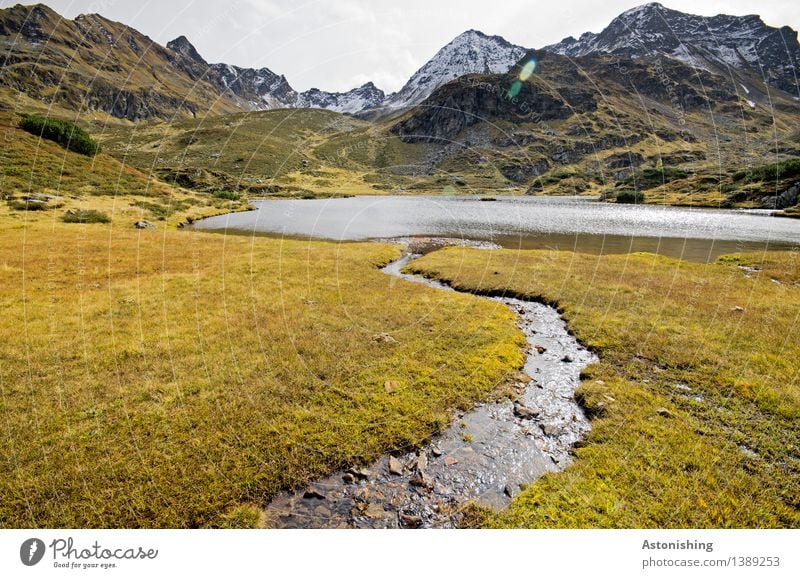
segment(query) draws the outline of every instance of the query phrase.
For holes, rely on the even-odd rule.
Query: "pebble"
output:
[[[388,469],[391,474],[399,476],[403,474],[403,466],[402,462],[395,457],[390,455],[388,462]]]

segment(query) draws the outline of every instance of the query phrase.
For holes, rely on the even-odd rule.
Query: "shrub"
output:
[[[221,190],[213,193],[213,197],[226,200],[232,201],[236,201],[240,199],[240,193],[233,191],[229,191]]]
[[[750,170],[737,172],[733,176],[733,181],[759,182],[792,178],[800,175],[800,159],[792,159],[785,161],[756,167]]]
[[[645,199],[645,195],[642,191],[628,190],[622,190],[624,191],[619,191],[616,195],[615,201],[618,203],[633,204],[640,204],[644,203]]]
[[[100,145],[79,127],[69,122],[37,115],[26,115],[20,122],[20,128],[32,134],[59,144],[68,150],[89,156],[94,156],[100,152]]]
[[[109,223],[110,219],[106,214],[95,210],[77,210],[65,213],[62,220],[67,223]]]

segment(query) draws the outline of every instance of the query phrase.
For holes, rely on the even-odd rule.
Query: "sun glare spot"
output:
[[[531,59],[524,65],[520,73],[519,77],[521,81],[525,81],[529,79],[533,74],[536,70],[537,66],[537,62],[535,59]]]
[[[519,93],[522,87],[522,82],[518,81],[515,81],[511,86],[508,91],[508,94],[510,98],[512,98],[516,97]]]

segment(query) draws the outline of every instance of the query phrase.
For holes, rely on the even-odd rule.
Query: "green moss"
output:
[[[645,202],[645,193],[641,191],[631,190],[616,191],[614,198],[616,203],[631,204],[641,204]]]

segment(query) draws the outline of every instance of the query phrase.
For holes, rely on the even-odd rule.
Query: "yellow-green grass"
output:
[[[0,192],[4,195],[47,192],[58,195],[123,195],[128,194],[146,196],[174,193],[173,188],[152,179],[138,170],[124,164],[105,154],[89,157],[68,151],[56,143],[37,137],[18,128],[20,116],[7,112],[0,112],[0,132],[3,138],[3,145],[0,149]]]
[[[800,314],[800,252],[777,252],[726,258],[715,264],[690,263],[648,254],[602,257],[550,251],[481,251],[451,248],[430,254],[412,264],[414,270],[472,291],[508,291],[558,304],[577,338],[598,353],[601,361],[587,369],[578,395],[594,418],[592,431],[575,451],[575,462],[562,473],[548,475],[525,490],[506,511],[478,516],[479,523],[492,527],[793,527],[800,525],[800,384],[800,340],[796,339]],[[761,273],[748,273],[741,265],[761,267]]]
[[[314,109],[294,109],[242,113],[171,122],[153,122],[130,126],[115,125],[107,127],[98,137],[111,154],[147,172],[162,172],[189,167],[211,170],[228,176],[231,182],[244,189],[279,184],[288,186],[292,183],[282,178],[287,174],[300,171],[309,173],[317,170],[339,166],[337,158],[318,159],[314,153],[317,146],[333,135],[345,134],[365,126],[364,122],[330,111]]]
[[[387,276],[376,268],[399,254],[397,246],[374,244],[341,244],[216,235],[167,229],[136,231],[114,216],[110,224],[67,224],[38,213],[25,222],[12,221],[4,208],[0,209],[0,463],[0,527],[178,527],[258,525],[258,510],[279,490],[296,487],[343,466],[368,461],[385,452],[418,444],[448,422],[453,409],[487,397],[521,364],[524,339],[507,307],[470,296],[449,294]],[[387,391],[386,381],[398,381],[400,388]],[[397,340],[373,339],[384,332]]]
[[[187,220],[248,208],[246,199],[233,202],[171,186],[119,161],[104,153],[91,157],[68,151],[59,145],[25,132],[18,127],[19,115],[0,111],[0,132],[4,138],[4,146],[0,148],[0,203],[4,207],[0,214],[0,221],[10,224],[60,220],[66,210],[91,209],[103,211],[120,227],[130,227],[135,222],[143,219],[174,226]],[[28,196],[45,194],[55,197],[54,201],[47,203],[45,211],[25,210]],[[13,206],[19,210],[8,211]]]

